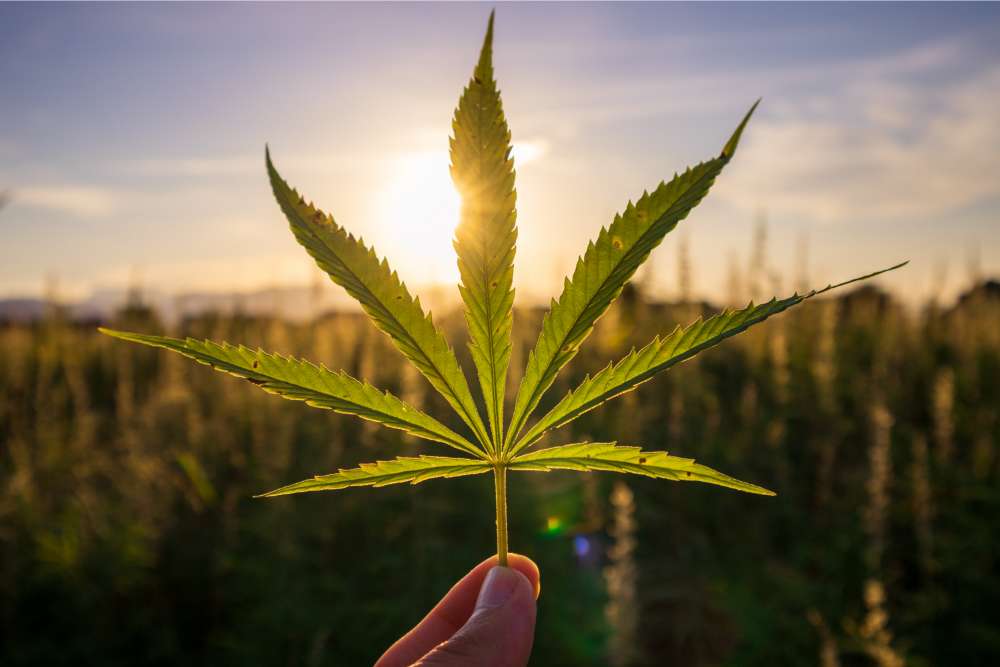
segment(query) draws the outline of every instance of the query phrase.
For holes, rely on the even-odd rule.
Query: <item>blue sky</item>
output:
[[[990,275],[1000,268],[1000,5],[582,4],[501,4],[497,5],[496,68],[516,148],[520,233],[516,279],[521,300],[549,297],[587,243],[625,202],[686,166],[714,155],[754,99],[765,98],[736,157],[709,196],[653,256],[650,280],[659,296],[675,295],[678,245],[683,239],[691,255],[696,293],[725,299],[732,267],[745,274],[755,219],[767,219],[770,288],[789,293],[803,276],[815,286],[909,258],[913,264],[883,282],[911,299],[949,295],[967,283],[971,265]],[[0,296],[41,294],[52,278],[69,298],[135,281],[158,290],[244,289],[310,283],[316,272],[291,237],[270,194],[262,163],[265,141],[286,178],[378,248],[416,289],[457,277],[448,241],[455,211],[446,171],[450,114],[475,61],[490,6],[481,4],[329,5],[106,5],[2,4],[0,8],[0,185],[12,198],[0,214]]]

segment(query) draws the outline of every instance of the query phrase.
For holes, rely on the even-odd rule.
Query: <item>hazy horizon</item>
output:
[[[909,259],[910,266],[879,281],[912,302],[935,294],[951,299],[973,273],[1000,274],[1000,42],[1000,8],[995,5],[515,5],[497,5],[496,68],[514,138],[520,232],[515,277],[521,304],[553,297],[587,243],[626,203],[686,166],[714,155],[754,99],[764,97],[736,158],[706,199],[654,254],[646,279],[659,299],[678,295],[678,246],[688,246],[692,295],[724,301],[733,264],[746,273],[757,219],[767,219],[769,292],[791,293],[805,276],[813,287]],[[451,112],[472,69],[490,5],[48,5],[0,4],[0,191],[10,195],[1,213],[0,296],[41,296],[53,280],[67,299],[134,284],[163,292],[238,291],[313,283],[317,272],[291,236],[270,192],[262,163],[265,141],[286,178],[353,232],[371,242],[418,292],[457,278],[450,238],[457,206],[446,168]]]

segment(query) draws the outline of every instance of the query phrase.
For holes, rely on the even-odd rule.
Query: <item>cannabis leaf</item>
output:
[[[492,435],[491,452],[496,454],[502,442],[504,394],[511,349],[514,291],[512,287],[516,237],[514,175],[509,132],[493,73],[492,58],[493,19],[491,14],[480,57],[472,78],[461,96],[453,121],[454,136],[450,142],[452,176],[462,201],[460,221],[455,233],[455,246],[462,283],[459,289],[465,305],[470,338],[469,346],[478,374]]]
[[[773,496],[773,492],[756,485],[746,483],[697,463],[692,459],[671,456],[664,452],[644,452],[639,447],[619,445],[612,443],[580,443],[564,445],[523,454],[512,459],[509,466],[511,470],[547,471],[557,469],[584,471],[596,470],[637,474],[655,478],[679,481],[696,481],[710,483],[750,493]]]
[[[282,179],[271,161],[270,152],[266,150],[266,163],[273,191],[298,241],[332,279],[358,301],[377,327],[389,336],[398,348],[448,401],[482,443],[487,441],[483,423],[454,353],[428,314],[424,313],[418,298],[414,299],[385,259],[379,260],[375,252],[336,223],[334,219],[308,203]]]
[[[526,372],[518,391],[506,445],[515,438],[547,389],[551,386],[560,370],[573,358],[599,318],[619,295],[627,282],[656,246],[704,197],[720,172],[733,156],[743,130],[756,107],[756,102],[747,113],[718,157],[700,164],[656,188],[652,193],[644,193],[635,204],[629,202],[624,212],[617,216],[609,228],[602,228],[596,241],[590,243],[583,257],[578,259],[572,279],[566,280],[562,294],[545,317],[536,347],[529,355]]]
[[[314,491],[331,490],[363,486],[382,486],[407,482],[413,484],[436,478],[481,474],[490,471],[493,467],[486,461],[466,458],[427,456],[423,455],[418,457],[402,457],[389,461],[361,464],[358,468],[341,470],[337,473],[319,476],[280,488],[264,494],[258,497],[269,497]]]
[[[312,406],[354,415],[404,431],[418,437],[436,441],[474,455],[480,453],[477,447],[430,416],[408,405],[389,392],[383,392],[340,371],[335,373],[309,362],[229,344],[130,333],[101,328],[101,332],[125,340],[174,351],[216,369],[247,380],[267,391],[289,399],[303,401]]]
[[[820,293],[903,266],[896,266],[817,291],[725,312],[660,337],[589,377],[529,427],[528,423],[540,400],[633,275],[663,239],[702,200],[732,157],[757,103],[751,107],[717,156],[683,172],[627,205],[587,248],[545,317],[514,400],[510,421],[505,421],[505,386],[510,358],[513,311],[513,265],[517,235],[511,138],[493,71],[493,18],[491,14],[478,62],[455,110],[450,144],[452,177],[463,201],[454,240],[472,356],[486,412],[485,422],[454,352],[439,329],[384,259],[304,198],[280,176],[266,150],[265,161],[273,192],[298,241],[337,285],[341,285],[447,401],[471,432],[471,440],[390,394],[345,374],[305,361],[224,343],[101,330],[121,339],[167,349],[246,380],[283,397],[366,419],[460,450],[466,457],[417,456],[371,463],[295,483],[262,495],[274,496],[361,486],[377,486],[493,472],[496,503],[498,556],[503,565],[507,555],[507,471],[591,470],[630,473],[660,479],[703,482],[755,494],[774,495],[770,490],[731,477],[688,459],[611,443],[578,443],[527,452],[542,436],[700,352]]]
[[[802,295],[797,294],[781,300],[775,299],[760,305],[751,304],[740,310],[728,309],[703,321],[699,319],[684,329],[679,326],[670,334],[662,338],[658,337],[638,351],[634,349],[620,361],[611,364],[592,377],[586,377],[579,387],[571,391],[554,407],[538,421],[510,451],[514,454],[537,441],[546,431],[564,425],[607,401],[630,391],[659,373],[771,317],[808,299],[853,282],[866,279],[903,266],[905,262],[895,266]]]

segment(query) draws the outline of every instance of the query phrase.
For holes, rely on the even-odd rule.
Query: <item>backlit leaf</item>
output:
[[[381,461],[361,464],[358,468],[343,469],[334,474],[322,475],[280,488],[262,495],[259,497],[270,497],[300,493],[343,489],[353,487],[373,486],[377,487],[402,483],[416,484],[430,479],[465,476],[485,473],[491,470],[491,465],[483,460],[453,457],[420,456],[418,457],[402,457],[389,461]]]
[[[513,458],[509,465],[510,470],[550,471],[556,469],[564,469],[580,471],[606,471],[636,474],[660,479],[708,483],[754,494],[774,496],[773,492],[759,486],[744,482],[697,463],[692,459],[671,456],[664,452],[644,452],[639,447],[618,445],[613,443],[576,443],[525,453]]]
[[[280,177],[267,153],[266,163],[274,193],[297,239],[334,282],[341,286],[358,301],[377,327],[389,336],[398,348],[420,371],[451,405],[484,445],[489,444],[489,437],[454,352],[432,320],[384,259],[380,261],[374,250],[339,226],[332,217],[308,203]]]
[[[890,268],[801,295],[795,295],[781,300],[773,299],[765,304],[749,306],[739,310],[728,309],[704,321],[699,320],[685,328],[678,327],[670,334],[662,338],[658,337],[641,349],[632,351],[617,363],[611,364],[592,377],[588,377],[539,420],[510,451],[517,452],[529,446],[549,430],[566,424],[610,399],[628,392],[657,374],[769,318],[808,299],[836,288],[898,268],[901,264]]]
[[[511,158],[511,139],[493,72],[492,57],[493,20],[492,13],[479,60],[472,78],[461,96],[452,124],[454,137],[450,141],[451,175],[462,200],[460,222],[456,230],[454,245],[461,277],[460,292],[464,302],[470,338],[469,346],[478,374],[495,449],[502,443],[503,410],[506,379],[511,350],[512,309],[514,297],[512,285],[515,244],[517,238],[513,162]]]
[[[573,358],[599,318],[622,291],[623,287],[662,239],[700,202],[734,153],[743,130],[755,108],[756,103],[745,116],[718,157],[691,168],[649,193],[644,193],[635,204],[629,203],[623,213],[616,216],[610,227],[601,230],[596,241],[590,243],[583,257],[578,259],[572,279],[566,279],[562,294],[545,316],[537,343],[529,356],[526,370],[518,391],[505,445],[507,451],[547,389],[551,386],[560,370]]]
[[[394,395],[357,380],[342,372],[335,372],[309,362],[224,343],[148,335],[101,329],[103,333],[125,340],[174,351],[216,369],[247,380],[267,391],[289,399],[303,401],[312,406],[358,416],[427,439],[479,456],[483,455],[474,445],[432,417],[406,404]]]

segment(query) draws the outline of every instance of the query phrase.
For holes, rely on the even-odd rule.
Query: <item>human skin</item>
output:
[[[539,567],[527,557],[510,553],[507,567],[498,567],[496,555],[482,562],[465,575],[415,627],[390,647],[376,663],[376,667],[406,667],[411,665],[445,667],[524,667],[529,659],[533,642],[536,614],[536,602],[540,589]]]

